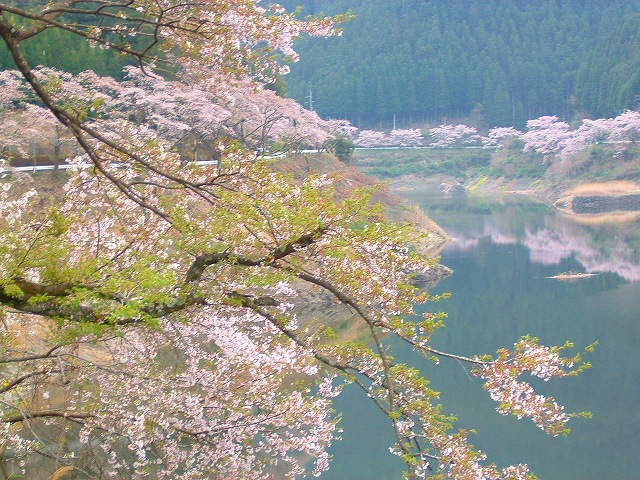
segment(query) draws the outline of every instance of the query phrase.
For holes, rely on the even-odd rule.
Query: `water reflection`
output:
[[[577,222],[575,218],[567,217],[555,212],[552,208],[517,197],[503,198],[492,206],[486,206],[487,199],[470,197],[456,198],[439,198],[431,195],[422,200],[426,210],[455,240],[446,248],[450,251],[468,251],[477,247],[484,238],[497,245],[513,245],[520,244],[526,247],[531,262],[549,266],[560,265],[564,260],[574,259],[578,269],[587,273],[615,273],[628,282],[640,282],[640,224],[633,218],[625,223],[607,223],[607,216],[601,216],[598,222],[587,223]],[[458,226],[451,218],[452,210],[458,215],[478,217],[478,212],[483,212],[482,228],[472,229],[468,222]]]
[[[626,480],[637,478],[640,471],[640,413],[637,402],[640,397],[640,357],[637,352],[640,339],[640,258],[640,225],[635,221],[624,224],[579,224],[543,205],[517,198],[484,199],[472,197],[444,198],[421,191],[401,194],[419,205],[455,239],[442,254],[442,262],[455,272],[433,289],[433,294],[452,292],[452,298],[438,304],[429,304],[419,308],[443,310],[447,313],[446,326],[433,336],[433,348],[466,355],[484,354],[514,343],[521,335],[535,335],[543,344],[561,344],[571,339],[579,350],[597,340],[600,346],[588,358],[594,367],[580,376],[536,385],[542,394],[553,396],[570,411],[591,410],[594,419],[572,421],[569,438],[547,436],[529,421],[499,416],[495,404],[463,365],[453,362],[416,361],[415,352],[403,344],[393,344],[396,361],[413,363],[429,378],[434,389],[440,391],[445,412],[458,416],[457,427],[478,429],[470,441],[500,466],[524,461],[544,480],[583,480],[591,478]],[[336,408],[343,416],[344,438],[332,446],[333,466],[322,478],[328,480],[400,480],[400,463],[387,452],[394,439],[384,416],[356,389],[348,389],[337,399]],[[571,283],[546,278],[568,269],[603,273]]]

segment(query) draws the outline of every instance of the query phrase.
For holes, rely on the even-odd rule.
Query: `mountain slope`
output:
[[[640,0],[605,0],[594,2],[583,0],[543,0],[536,2],[505,0],[448,0],[414,1],[380,0],[373,2],[362,0],[294,0],[281,2],[288,8],[301,4],[301,14],[333,14],[351,10],[356,17],[345,25],[343,36],[327,40],[305,39],[300,42],[301,61],[293,66],[287,79],[289,95],[307,106],[312,106],[324,117],[347,118],[357,125],[392,127],[395,115],[396,126],[428,121],[443,123],[455,117],[470,116],[481,126],[510,125],[523,126],[527,119],[551,114],[571,120],[577,107],[586,107],[599,112],[588,99],[594,88],[586,73],[579,74],[604,55],[609,63],[615,66],[626,61],[623,50],[616,50],[612,56],[607,48],[611,34],[623,20],[640,12]],[[632,90],[639,94],[638,86],[634,84]]]

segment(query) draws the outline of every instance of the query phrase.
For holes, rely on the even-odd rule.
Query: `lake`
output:
[[[486,198],[473,196],[447,196],[426,190],[401,193],[422,208],[455,239],[443,250],[441,262],[455,272],[433,289],[433,293],[452,292],[452,298],[431,306],[448,313],[447,325],[433,336],[433,347],[462,355],[493,353],[502,346],[510,346],[525,334],[535,336],[548,345],[573,341],[578,352],[596,340],[600,345],[587,357],[594,367],[577,377],[537,383],[540,393],[553,396],[570,411],[592,411],[593,419],[572,419],[570,437],[549,437],[528,420],[501,416],[478,380],[467,375],[468,367],[443,358],[438,366],[422,360],[419,365],[436,390],[441,390],[444,412],[457,415],[459,427],[477,429],[470,441],[500,467],[524,462],[543,480],[582,480],[594,478],[621,480],[640,478],[640,254],[640,222],[634,218],[624,223],[604,223],[594,220],[577,222],[546,206],[521,197]],[[401,478],[402,465],[387,452],[394,436],[381,413],[356,389],[347,389],[335,405],[343,417],[343,440],[332,445],[333,467],[322,479],[379,480]],[[571,282],[547,278],[568,271],[598,273]],[[396,355],[401,360],[415,358],[411,352],[403,349]]]

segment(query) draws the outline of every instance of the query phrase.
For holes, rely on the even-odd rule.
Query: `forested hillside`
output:
[[[577,76],[576,93],[581,105],[596,116],[608,117],[620,112],[624,108],[632,107],[637,108],[640,89],[640,16],[636,14],[628,17],[615,29],[600,42],[593,54],[582,64]]]
[[[21,46],[21,52],[32,64],[46,66],[73,73],[77,73],[91,69],[99,75],[110,76],[118,79],[122,78],[124,65],[136,63],[131,59],[119,56],[112,51],[99,48],[94,48],[85,40],[70,32],[59,29],[49,29],[35,37],[23,42]],[[0,71],[14,69],[15,65],[4,42],[0,42]],[[41,0],[21,0],[7,3],[24,8],[41,8],[46,3]],[[77,15],[76,22],[83,23],[85,19]],[[108,23],[115,23],[113,19]]]
[[[384,128],[393,126],[394,118],[398,128],[419,122],[443,123],[461,117],[478,127],[509,126],[523,127],[527,120],[545,115],[556,115],[569,122],[576,116],[613,116],[637,104],[640,91],[640,0],[603,0],[596,2],[581,0],[543,0],[536,2],[501,0],[366,1],[362,0],[285,0],[279,3],[290,9],[301,6],[301,14],[336,14],[350,10],[355,17],[344,26],[343,35],[329,40],[302,39],[298,48],[303,59],[292,67],[292,73],[286,77],[288,95],[325,117],[346,118],[357,126]],[[32,62],[76,73],[90,68],[99,74],[120,78],[126,61],[110,52],[90,47],[87,42],[63,31],[53,30],[23,44],[23,52]],[[4,45],[0,45],[0,69],[11,68],[11,61]]]
[[[289,95],[309,106],[312,99],[314,108],[323,116],[346,118],[358,126],[392,127],[394,116],[398,127],[425,120],[442,123],[457,117],[469,117],[478,126],[514,125],[521,128],[528,119],[553,114],[570,121],[578,112],[583,115],[610,116],[635,105],[640,89],[638,40],[640,0],[544,0],[533,2],[506,0],[453,0],[413,1],[379,0],[375,2],[360,0],[287,0],[282,3],[289,8],[301,4],[301,15],[352,11],[354,17],[344,28],[343,35],[326,42],[310,39],[300,44],[301,62],[292,66],[292,74],[287,77]]]
[[[56,30],[50,30],[32,40],[24,42],[23,53],[33,64],[46,66],[73,73],[77,73],[91,69],[100,75],[111,76],[117,79],[121,79],[124,65],[135,63],[130,59],[116,56],[114,52],[91,47],[87,41],[67,32]],[[3,42],[0,46],[0,70],[13,69],[15,66]]]

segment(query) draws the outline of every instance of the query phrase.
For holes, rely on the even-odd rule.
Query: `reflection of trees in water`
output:
[[[507,230],[502,230],[495,224],[486,223],[481,231],[475,235],[467,233],[461,233],[451,230],[447,232],[454,239],[448,247],[449,251],[467,251],[478,246],[480,240],[486,238],[490,239],[491,243],[498,245],[513,245],[519,243],[518,238]]]
[[[547,228],[529,233],[523,243],[529,248],[532,261],[550,265],[558,264],[562,260],[574,256],[575,260],[583,266],[586,272],[608,272],[615,273],[626,280],[632,282],[640,282],[640,251],[636,246],[640,237],[640,232],[636,224],[612,225],[592,225],[588,226],[571,223],[560,217],[546,217]]]
[[[450,234],[454,240],[452,242],[447,248],[451,251],[467,251],[472,249],[478,246],[480,239],[480,237],[475,238],[465,237],[454,232],[450,232]]]
[[[488,239],[493,243],[499,245],[514,245],[521,242],[528,249],[531,262],[549,266],[558,265],[564,260],[575,259],[588,273],[605,272],[615,273],[627,281],[640,283],[640,229],[636,223],[621,224],[584,225],[573,223],[558,215],[540,215],[539,208],[527,213],[520,205],[520,208],[505,208],[494,210],[494,214],[487,222],[481,232],[476,233],[448,231],[456,239],[448,248],[452,251],[466,251],[477,246],[481,239]]]
[[[523,212],[520,229],[507,227],[510,218],[486,218],[487,227],[481,233],[474,227],[473,234],[464,236],[463,228],[456,232],[463,241],[476,244],[475,248],[464,251],[447,249],[441,261],[454,270],[454,274],[437,285],[438,291],[452,291],[451,299],[430,308],[441,308],[447,312],[446,327],[433,336],[435,344],[460,353],[491,351],[527,333],[535,335],[545,342],[558,344],[570,338],[579,347],[597,340],[601,342],[590,360],[594,365],[593,370],[575,380],[570,387],[551,382],[540,384],[541,392],[563,400],[568,405],[581,406],[594,412],[594,419],[576,426],[569,438],[551,444],[541,437],[521,439],[527,428],[522,422],[512,422],[497,415],[487,399],[475,394],[463,369],[459,365],[445,364],[427,367],[433,386],[456,414],[462,428],[472,426],[478,430],[473,442],[500,464],[515,456],[527,454],[541,478],[606,478],[625,479],[629,471],[637,471],[637,457],[631,453],[637,449],[637,423],[632,399],[638,397],[638,384],[632,380],[639,370],[633,340],[638,335],[637,318],[639,284],[625,284],[626,280],[615,274],[605,274],[572,283],[546,279],[545,276],[572,269],[582,270],[577,258],[585,259],[590,254],[602,261],[596,254],[602,249],[609,258],[630,258],[632,266],[637,264],[632,255],[636,249],[633,239],[639,229],[634,225],[593,227],[568,223],[566,219],[548,212],[543,215]],[[546,238],[549,252],[566,244],[568,254],[559,263],[543,264],[533,260],[525,239],[526,227],[533,239]],[[513,244],[498,244],[493,240],[514,238]],[[611,466],[604,466],[609,458],[617,459]],[[574,249],[586,248],[585,253]]]
[[[575,237],[567,235],[561,231],[547,228],[533,232],[529,230],[522,243],[529,249],[530,258],[532,262],[539,263],[546,265],[554,265],[559,264],[562,260],[570,258],[578,251],[590,257],[594,253],[594,249],[590,247],[588,240],[583,237]]]

